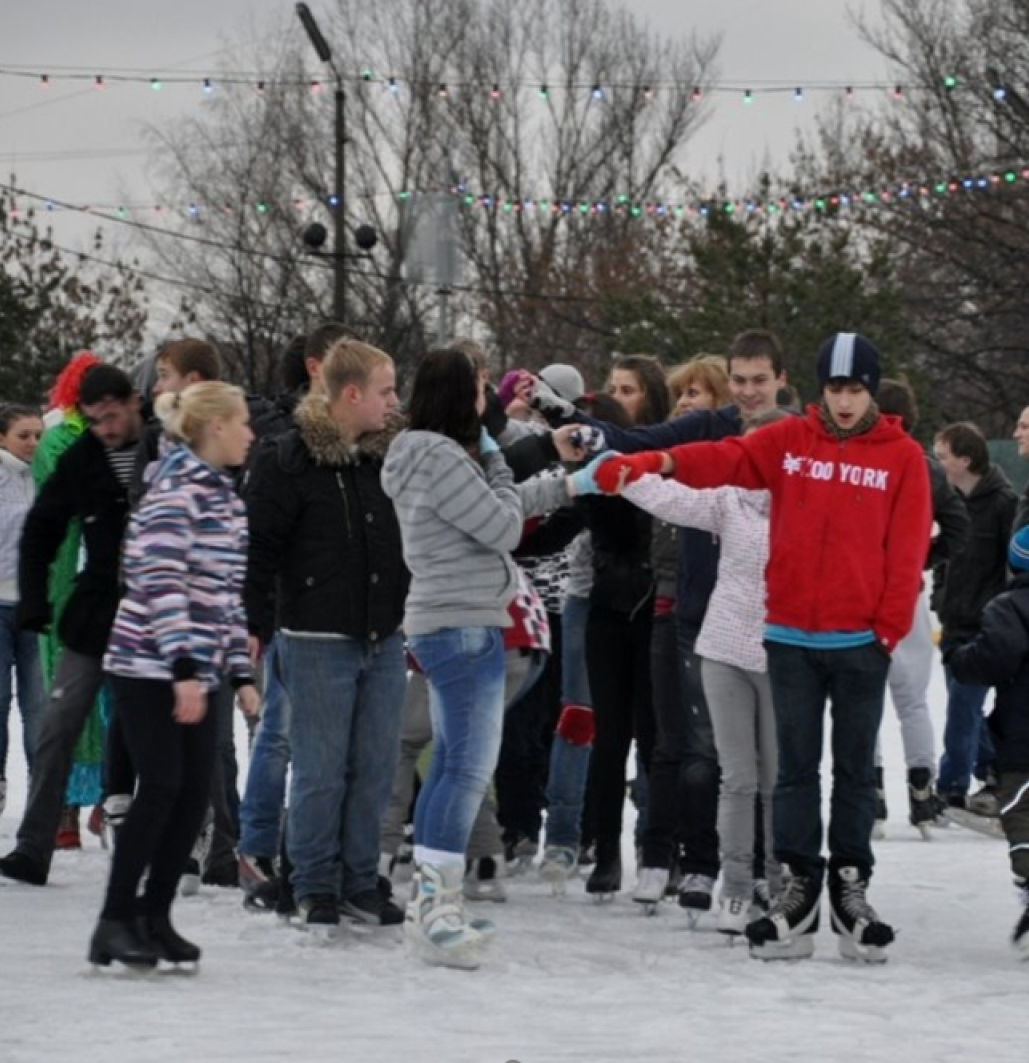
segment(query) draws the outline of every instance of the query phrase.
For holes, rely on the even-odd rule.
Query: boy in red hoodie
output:
[[[874,754],[891,652],[911,627],[931,523],[930,494],[924,452],[903,431],[898,418],[879,414],[874,399],[881,373],[878,353],[870,341],[855,333],[837,333],[822,345],[816,362],[821,401],[809,406],[804,417],[790,418],[747,436],[613,458],[595,472],[598,489],[611,493],[646,473],[662,473],[698,489],[728,484],[771,491],[770,558],[768,566],[766,648],[776,714],[780,762],[773,809],[776,856],[792,871],[791,883],[769,912],[746,928],[752,955],[764,959],[808,957],[813,953],[825,867],[819,772],[826,702],[832,706],[833,787],[828,838],[831,921],[844,957],[882,963],[895,934],[866,901],[873,863],[870,840],[875,814]]]

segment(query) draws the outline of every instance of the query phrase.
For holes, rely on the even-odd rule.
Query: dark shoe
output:
[[[909,800],[909,822],[916,827],[933,824],[937,814],[937,810],[930,769],[924,768],[909,768],[907,775],[907,781]]]
[[[893,942],[895,935],[893,928],[881,920],[867,899],[868,877],[856,867],[842,867],[830,873],[829,890],[832,929],[839,937],[840,952],[845,958],[863,960],[867,962],[884,962],[886,958],[885,949]]]
[[[158,959],[175,964],[198,962],[201,956],[201,948],[179,935],[171,924],[168,915],[163,916],[141,916],[137,921],[137,930],[139,938],[156,953]]]
[[[150,943],[142,941],[137,933],[134,921],[108,920],[100,919],[90,944],[88,958],[90,963],[99,966],[109,966],[113,960],[130,967],[149,968],[155,967],[158,961],[158,955]]]
[[[235,860],[208,867],[204,870],[201,880],[203,884],[221,887],[238,888],[240,884],[238,865]]]
[[[803,875],[794,875],[783,893],[773,902],[769,912],[747,925],[746,933],[752,957],[764,960],[809,958],[814,952],[814,936],[818,930],[821,884],[818,879]]]
[[[380,889],[374,888],[349,897],[340,906],[340,912],[356,922],[379,926],[389,926],[402,924],[404,920],[404,912],[388,898],[384,897]]]
[[[36,886],[45,886],[48,878],[48,871],[25,854],[16,849],[0,860],[0,875],[13,880]]]
[[[326,926],[338,926],[340,921],[339,903],[335,896],[326,894],[317,894],[303,897],[298,904],[298,909],[305,925]]]
[[[585,887],[587,893],[610,897],[621,889],[622,868],[620,850],[620,839],[602,839],[597,841],[597,854],[596,863]]]

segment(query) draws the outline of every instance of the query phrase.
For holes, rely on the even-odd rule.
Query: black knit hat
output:
[[[877,391],[881,375],[880,357],[876,348],[868,339],[856,333],[839,332],[833,335],[822,344],[817,357],[816,371],[820,392],[832,379],[846,379],[858,381],[874,396]]]

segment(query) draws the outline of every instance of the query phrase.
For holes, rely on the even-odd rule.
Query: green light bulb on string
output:
[[[944,88],[948,91],[952,91],[958,84],[957,78],[953,75],[946,75],[943,80]]]

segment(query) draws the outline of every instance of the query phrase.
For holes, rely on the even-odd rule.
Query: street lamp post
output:
[[[344,253],[345,231],[344,196],[345,160],[345,100],[342,77],[333,59],[331,50],[307,4],[302,2],[296,4],[296,12],[319,59],[329,67],[335,79],[334,106],[335,165],[334,184],[334,249],[332,257],[333,263],[333,316],[336,321],[343,322],[345,313],[345,258]]]

